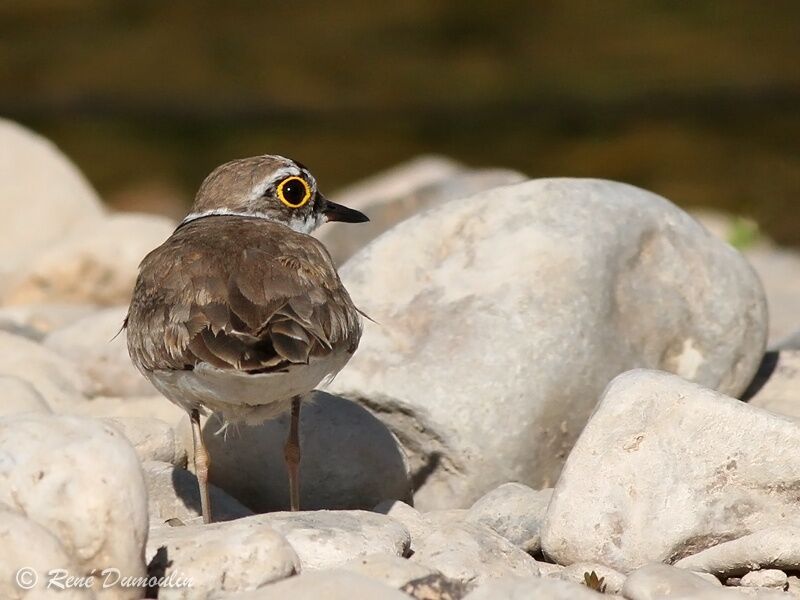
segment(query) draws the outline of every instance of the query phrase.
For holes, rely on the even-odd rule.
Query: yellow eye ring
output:
[[[311,197],[311,189],[307,182],[302,178],[297,176],[290,176],[280,182],[277,188],[277,194],[280,201],[289,208],[297,209],[308,203]]]

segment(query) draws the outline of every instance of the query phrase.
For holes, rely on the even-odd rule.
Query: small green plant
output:
[[[605,592],[606,586],[604,579],[604,577],[599,577],[593,569],[593,571],[584,573],[584,583],[587,588],[603,593]]]
[[[749,248],[759,241],[761,234],[758,223],[752,219],[740,216],[738,216],[733,219],[728,235],[728,242],[734,247],[740,250]]]

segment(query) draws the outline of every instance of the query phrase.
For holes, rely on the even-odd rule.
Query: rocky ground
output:
[[[756,237],[733,248],[742,223],[718,213],[690,216],[665,199],[620,183],[571,179],[533,180],[504,169],[470,169],[441,158],[421,158],[343,191],[336,198],[372,216],[366,227],[320,229],[357,304],[370,316],[360,349],[349,366],[303,410],[302,513],[289,513],[282,450],[286,418],[221,434],[213,416],[205,422],[216,524],[201,524],[188,419],[145,381],[130,364],[120,328],[140,258],[169,235],[175,223],[158,216],[108,212],[78,170],[47,141],[8,122],[0,122],[0,197],[5,208],[0,242],[0,450],[0,598],[128,598],[305,599],[578,599],[610,595],[635,600],[663,598],[800,598],[800,255]],[[161,588],[136,586],[130,579],[103,586],[115,572],[129,578],[157,578]],[[57,579],[61,572],[93,581]]]

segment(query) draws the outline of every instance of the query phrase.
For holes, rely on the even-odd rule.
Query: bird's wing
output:
[[[221,369],[232,369],[256,373],[284,370],[293,364],[305,364],[313,357],[325,355],[342,343],[353,352],[360,336],[360,322],[357,311],[337,275],[329,255],[318,241],[279,225],[264,222],[251,226],[201,228],[184,226],[143,261],[128,318],[128,338],[132,356],[144,369],[187,369],[204,362]]]

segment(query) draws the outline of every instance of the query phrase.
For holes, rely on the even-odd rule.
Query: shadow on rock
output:
[[[384,499],[410,500],[411,485],[408,462],[397,440],[387,427],[367,410],[354,402],[322,392],[315,392],[309,400],[303,402],[300,425],[302,454],[301,465],[301,510],[335,509],[370,509]],[[219,434],[222,424],[216,416],[210,417],[202,430],[211,457],[210,478],[212,482],[258,513],[283,510],[289,507],[288,480],[284,461],[283,448],[289,425],[289,415],[285,414],[276,419],[256,426],[231,426]]]

